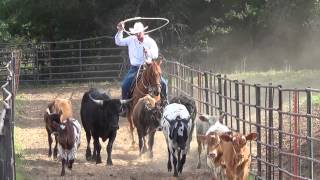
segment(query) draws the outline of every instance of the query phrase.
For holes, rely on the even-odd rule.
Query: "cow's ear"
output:
[[[230,134],[226,133],[221,135],[220,134],[220,139],[226,142],[232,141],[232,136],[231,138]]]
[[[200,115],[199,118],[201,121],[208,122],[209,121],[207,117],[204,115]]]
[[[249,141],[256,140],[257,136],[257,133],[251,133],[246,136],[246,140]]]

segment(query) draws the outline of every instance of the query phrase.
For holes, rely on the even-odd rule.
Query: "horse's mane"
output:
[[[160,66],[155,62],[153,61],[149,66],[148,64],[147,70],[148,68],[147,75],[151,75],[149,76],[154,77],[158,74],[155,74],[158,72],[160,74],[162,73],[161,70]]]

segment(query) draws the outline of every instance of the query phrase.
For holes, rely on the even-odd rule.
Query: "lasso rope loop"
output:
[[[158,27],[145,32],[145,33],[149,33],[157,30],[165,26],[169,23],[169,20],[165,18],[155,17],[132,17],[134,18],[129,18],[122,21],[125,24],[127,22],[135,21],[140,20],[159,20],[164,21],[166,22],[162,25]],[[124,33],[125,31],[128,35],[132,35],[132,33],[131,33],[125,29],[124,28]]]

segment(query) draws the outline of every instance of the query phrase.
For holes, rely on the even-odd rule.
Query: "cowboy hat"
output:
[[[135,34],[141,32],[142,32],[148,28],[148,26],[144,27],[142,23],[141,22],[137,22],[135,23],[133,28],[129,28],[130,33]]]

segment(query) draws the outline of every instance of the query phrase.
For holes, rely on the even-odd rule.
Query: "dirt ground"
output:
[[[113,97],[119,97],[120,91],[117,84],[82,84],[78,85],[70,85],[66,87],[57,86],[51,87],[24,88],[19,90],[17,97],[17,105],[15,131],[17,141],[22,142],[22,155],[25,160],[22,168],[26,175],[26,179],[38,180],[51,179],[93,180],[98,179],[128,179],[132,180],[163,179],[211,179],[211,175],[208,169],[204,165],[204,156],[202,157],[204,166],[200,169],[196,169],[197,159],[197,146],[194,136],[191,146],[190,154],[187,155],[187,161],[184,167],[183,173],[177,178],[173,178],[173,172],[168,172],[166,167],[167,161],[167,150],[165,140],[162,132],[157,132],[155,137],[154,156],[152,160],[145,157],[139,157],[138,152],[138,145],[135,149],[130,149],[131,140],[129,136],[128,121],[122,117],[120,120],[120,127],[112,150],[113,166],[106,166],[106,143],[102,143],[102,149],[101,154],[103,163],[98,165],[91,161],[86,161],[85,156],[86,142],[84,130],[82,130],[82,140],[72,172],[68,170],[66,172],[66,177],[60,178],[61,165],[58,161],[48,157],[48,149],[47,134],[44,127],[43,114],[49,101],[55,98],[69,98],[72,94],[72,100],[75,118],[81,122],[79,115],[81,100],[83,93],[88,90],[90,86],[103,88],[104,90],[110,89]]]

